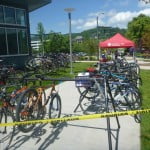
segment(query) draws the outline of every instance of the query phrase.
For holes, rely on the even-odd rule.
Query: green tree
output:
[[[150,50],[150,24],[147,24],[146,28],[145,26],[145,32],[143,33],[142,42],[143,47]]]
[[[57,52],[55,53],[60,52],[69,52],[69,41],[68,37],[65,36],[59,33],[51,32],[50,31],[48,39],[45,41],[44,46],[45,44],[45,49],[46,53],[53,52]]]
[[[84,42],[82,43],[85,45],[84,49],[85,47],[85,52],[89,54],[91,56],[92,55],[96,55],[98,51],[98,46],[97,42],[98,44],[97,40],[93,39],[89,39]]]
[[[147,31],[147,25],[150,25],[150,17],[142,14],[137,17],[133,18],[133,20],[132,21],[128,23],[128,28],[126,34],[128,38],[134,41],[135,41],[135,42],[140,49],[142,46],[142,39],[144,35]]]
[[[74,42],[73,45],[73,52],[83,52],[85,48],[84,47],[84,43],[80,43]]]
[[[97,55],[98,51],[98,43],[97,45],[98,41],[95,39],[87,39],[85,40],[81,43],[75,43],[74,41],[73,46],[73,51],[76,52],[84,52],[91,56],[93,55]]]

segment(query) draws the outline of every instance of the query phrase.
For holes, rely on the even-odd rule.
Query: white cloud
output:
[[[138,3],[138,7],[143,8],[149,8],[150,7],[150,3],[146,3],[143,1],[139,1]],[[147,0],[147,1],[148,1],[149,0]]]
[[[130,12],[132,11],[120,12],[116,13],[113,17],[109,18],[108,19],[107,24],[110,26],[116,26],[114,27],[118,26],[116,27],[126,28],[129,21],[130,21],[135,17],[136,17],[141,14],[146,14],[144,15],[150,16],[150,8],[146,8],[146,9],[140,11]]]
[[[138,11],[123,11],[117,12],[115,9],[111,10],[103,15],[102,16],[101,14],[98,19],[100,27],[101,26],[109,26],[114,27],[127,28],[127,24],[135,17],[136,17],[141,14],[146,14],[144,15],[150,16],[150,8],[145,8],[145,9]],[[76,30],[80,32],[81,31],[93,28],[95,28],[97,25],[96,15],[97,17],[99,13],[100,14],[100,12],[93,12],[95,13],[90,13],[86,19],[82,19],[72,20],[72,24]]]
[[[75,27],[78,29],[79,29],[83,30],[92,28],[96,27],[97,24],[96,19],[97,18],[89,18],[82,23],[84,24],[79,24]]]
[[[110,10],[109,12],[105,13],[105,16],[110,17],[114,16],[115,14],[116,16],[117,11],[114,9]]]
[[[89,17],[95,17],[99,16],[101,19],[105,13],[101,11],[102,12],[97,12],[88,14]]]
[[[142,10],[137,14],[139,15],[140,14],[144,14],[148,16],[150,16],[150,8],[145,8],[147,9]]]
[[[115,13],[117,14],[112,17],[108,19],[108,24],[112,26],[116,25],[117,24],[125,24],[120,26],[124,27],[123,26],[125,27],[129,21],[130,21],[134,18],[133,17],[137,16],[137,14],[138,13],[134,12],[126,11],[128,12],[123,12]]]
[[[82,19],[78,19],[76,20],[72,20],[72,25],[76,26],[77,25],[83,24],[84,20]]]
[[[88,19],[84,21],[84,23],[77,26],[76,25],[76,29],[81,30],[85,30],[89,29],[94,28],[97,26],[97,22],[96,18],[88,18]],[[103,25],[104,23],[100,18],[98,21],[100,25]]]

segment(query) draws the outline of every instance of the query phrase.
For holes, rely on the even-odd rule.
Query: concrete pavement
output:
[[[145,61],[142,59],[136,58],[138,65],[139,63],[140,69],[146,70],[150,70],[150,61]],[[126,58],[129,62],[133,62],[133,60],[134,62],[133,57],[126,57]]]
[[[144,61],[144,59],[142,59],[136,58],[138,65],[139,63],[140,69],[149,70],[150,70],[150,61]],[[133,62],[133,60],[134,62],[133,57],[124,57],[126,58],[128,62]],[[95,63],[98,61],[76,61],[79,62],[95,62]]]
[[[106,118],[102,118],[104,119],[99,119],[75,121],[67,122],[62,123],[55,128],[50,124],[46,124],[36,125],[33,131],[28,133],[24,133],[17,131],[10,148],[10,150],[67,150],[109,150],[109,146],[108,142]],[[135,123],[133,117],[129,116],[123,116],[118,118],[121,126],[119,133],[114,129],[117,129],[116,122],[115,118],[111,118],[111,127],[113,135],[117,137],[117,140],[112,139],[113,150],[114,150],[117,143],[118,147],[118,150],[140,150],[140,124]],[[75,86],[75,83],[71,81],[60,83],[57,87],[62,100],[62,117],[66,116],[75,115],[82,115],[82,110],[81,112],[80,107],[75,114],[73,111],[78,103],[79,99],[79,94]]]

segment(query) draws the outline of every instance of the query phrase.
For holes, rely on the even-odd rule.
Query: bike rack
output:
[[[118,141],[119,137],[120,125],[119,121],[118,116],[114,117],[116,118],[117,125],[117,129],[111,129],[111,124],[110,117],[108,117],[106,118],[107,128],[108,140],[109,150],[113,150],[113,147],[112,138],[114,138],[116,142],[115,143],[115,150],[118,150]],[[39,79],[35,78],[25,78],[26,81],[35,81],[40,81],[40,85],[41,83],[41,81],[77,81],[81,81],[81,78],[79,79],[73,78],[75,79],[67,78],[48,78],[42,77],[44,78],[38,78]],[[105,100],[106,112],[110,112],[108,105],[108,91],[110,91],[110,89],[108,81],[106,77],[104,77],[103,79],[104,81],[105,96],[104,94]],[[98,84],[97,80],[101,80],[102,78],[83,78],[82,80],[89,80],[94,81],[97,85],[99,88],[99,90],[101,90],[99,86],[98,85]],[[111,92],[109,94],[113,108],[113,111],[116,112],[116,110]],[[80,104],[78,104],[75,109],[74,112],[78,109],[79,105]],[[114,135],[112,131],[116,131],[116,136]],[[19,78],[12,78],[15,79],[21,79]]]

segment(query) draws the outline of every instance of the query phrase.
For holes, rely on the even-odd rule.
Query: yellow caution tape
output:
[[[98,114],[87,115],[79,116],[75,116],[60,118],[50,119],[42,120],[38,120],[26,121],[18,122],[2,123],[1,122],[0,127],[5,126],[9,126],[24,125],[30,124],[45,123],[49,123],[64,122],[70,121],[81,120],[95,119],[100,118],[113,117],[117,116],[132,115],[140,114],[145,113],[150,113],[150,109],[145,109],[141,110],[137,110],[127,111],[117,112],[113,112]]]

